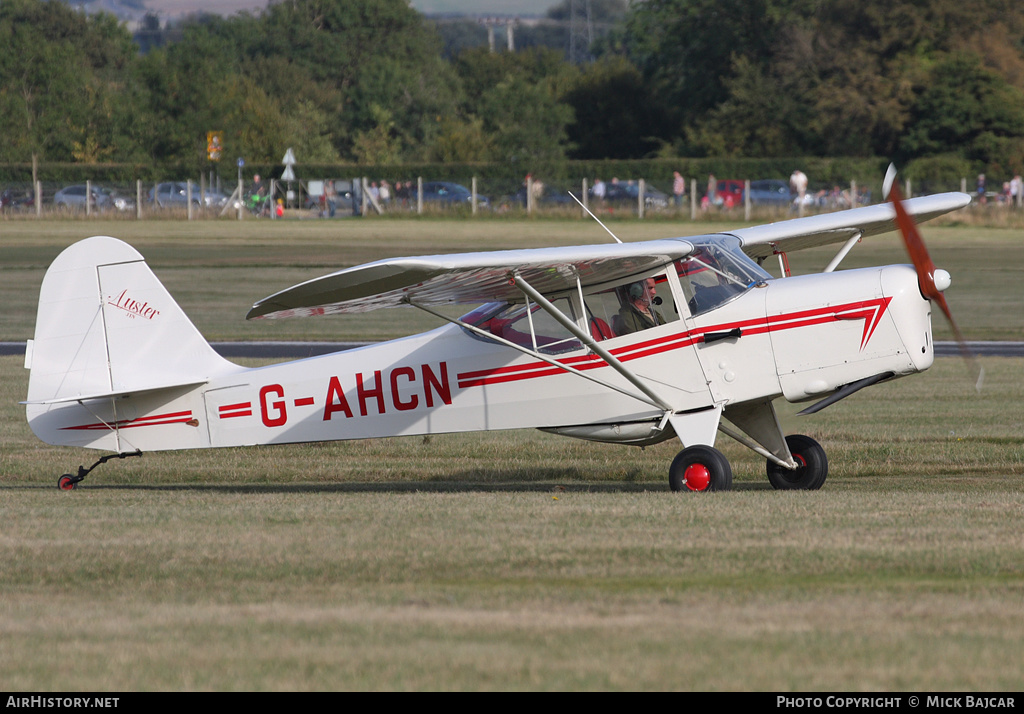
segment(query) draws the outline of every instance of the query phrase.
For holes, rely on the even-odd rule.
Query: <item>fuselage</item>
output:
[[[622,426],[657,422],[667,411],[643,398],[625,376],[569,334],[545,323],[542,311],[495,305],[492,311],[476,311],[466,318],[478,331],[454,323],[420,335],[303,360],[248,369],[225,363],[205,376],[205,383],[140,391],[108,399],[29,406],[29,420],[38,435],[48,442],[122,451],[175,449],[303,442],[500,429],[549,428],[571,434],[574,427],[606,427],[609,435]],[[913,269],[897,265],[772,280],[744,256],[744,277],[709,306],[701,304],[696,274],[707,270],[673,264],[654,275],[664,323],[623,335],[613,331],[614,311],[607,307],[600,335],[594,326],[601,301],[618,305],[624,286],[608,285],[560,296],[566,313],[675,412],[683,413],[783,397],[793,402],[814,399],[865,377],[881,374],[900,376],[924,370],[933,360],[929,303],[921,297]],[[505,344],[487,339],[487,334],[501,336]]]

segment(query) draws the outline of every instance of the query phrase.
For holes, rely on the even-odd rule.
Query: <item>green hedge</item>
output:
[[[852,179],[861,186],[878,189],[889,161],[881,158],[845,158],[790,157],[757,159],[741,158],[691,158],[627,160],[567,161],[457,164],[425,163],[380,166],[348,164],[297,164],[294,170],[299,179],[368,177],[372,180],[448,179],[467,183],[474,176],[481,180],[488,191],[514,193],[528,172],[550,185],[574,184],[584,178],[644,178],[648,183],[666,190],[670,189],[673,172],[677,170],[689,180],[696,180],[701,192],[710,173],[721,179],[786,179],[798,167],[807,175],[812,189],[829,188],[834,185],[847,186]],[[146,182],[191,178],[181,169],[130,164],[39,163],[38,178],[48,184],[70,184],[91,180],[98,183],[127,184],[141,179]],[[939,156],[915,161],[901,168],[901,177],[913,181],[918,188],[915,192],[959,189],[961,179],[967,178],[971,189],[977,173],[988,172],[993,182],[1011,178],[955,157]],[[32,176],[32,164],[0,164],[0,185],[29,184]],[[268,178],[279,178],[284,168],[278,164],[248,164],[243,171],[247,181],[257,172]],[[214,169],[226,185],[233,185],[237,177],[237,168],[225,162]]]

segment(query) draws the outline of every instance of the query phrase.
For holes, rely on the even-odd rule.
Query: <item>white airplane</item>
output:
[[[31,369],[26,407],[31,430],[46,443],[111,451],[91,466],[59,477],[58,488],[71,490],[100,463],[149,451],[324,441],[485,430],[535,428],[573,438],[645,446],[677,437],[683,447],[668,469],[671,490],[728,490],[732,483],[731,466],[714,444],[720,431],[765,457],[769,482],[778,489],[820,489],[829,464],[822,446],[808,436],[784,434],[772,401],[816,402],[802,413],[813,413],[869,385],[924,371],[934,362],[930,305],[935,301],[949,317],[942,292],[950,283],[949,274],[933,267],[913,224],[967,206],[968,194],[948,193],[900,201],[894,186],[890,203],[703,236],[637,242],[396,258],[349,268],[296,285],[256,302],[248,319],[318,316],[400,307],[421,309],[451,323],[429,332],[347,351],[257,368],[243,368],[219,356],[195,328],[134,248],[112,237],[92,237],[70,246],[56,258],[43,279],[34,339],[27,344],[26,367]],[[858,240],[901,227],[916,264],[834,271]],[[774,279],[759,262],[807,247],[843,243],[824,273]],[[459,319],[447,318],[435,309],[448,304],[479,305]]]

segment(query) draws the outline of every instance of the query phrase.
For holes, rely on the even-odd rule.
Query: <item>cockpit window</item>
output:
[[[559,354],[579,349],[582,345],[579,340],[575,337],[544,310],[535,304],[511,303],[487,303],[465,316],[464,321],[520,346],[547,354]],[[553,305],[566,316],[575,321],[574,311],[568,298],[563,297],[552,301]]]
[[[666,277],[664,273],[637,281],[633,281],[599,292],[585,295],[584,299],[587,309],[591,335],[597,341],[629,334],[672,322],[679,319]]]
[[[731,236],[715,238],[714,242],[695,242],[696,251],[686,258],[676,262],[676,268],[691,314],[696,315],[709,311],[735,298],[757,283],[771,279],[770,275],[742,252],[738,238]]]
[[[680,315],[665,271],[639,280],[633,279],[611,287],[605,287],[595,292],[587,292],[582,296],[586,327],[592,339],[597,342],[622,336],[678,321]],[[480,306],[463,317],[462,321],[516,344],[548,354],[558,354],[582,348],[581,342],[546,312],[533,303],[528,307],[521,303],[492,302]],[[572,321],[580,324],[576,308],[577,303],[567,297],[551,300],[555,307]],[[468,334],[483,339],[480,334],[467,330]]]

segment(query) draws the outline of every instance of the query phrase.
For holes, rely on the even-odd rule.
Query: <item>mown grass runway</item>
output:
[[[579,442],[530,431],[147,455],[101,466],[75,493],[58,492],[55,478],[99,454],[45,446],[29,434],[20,405],[28,379],[19,357],[0,360],[0,670],[9,691],[276,690],[532,690],[1015,691],[1024,685],[1024,410],[1024,360],[986,358],[986,385],[979,396],[959,359],[941,359],[925,374],[868,389],[808,419],[785,407],[786,427],[819,438],[830,457],[830,479],[820,493],[782,493],[768,488],[763,461],[723,436],[719,443],[735,466],[735,491],[695,496],[668,492],[665,471],[677,448],[667,443],[643,450]],[[213,245],[195,236],[139,236],[143,254],[161,253],[155,268],[181,277],[172,291],[190,311],[213,286],[196,285],[250,248],[231,226]],[[311,278],[324,263],[350,264],[391,252],[406,254],[454,249],[470,240],[458,222],[426,241],[379,246],[373,234],[355,259],[324,235],[297,237],[288,261],[272,238],[253,236],[254,247],[266,242],[268,272],[280,261]],[[38,274],[68,236],[16,236],[0,250],[18,275]],[[524,242],[578,242],[575,223],[523,223]],[[986,330],[1013,335],[1022,319],[995,306],[985,316]],[[240,280],[225,287],[225,300],[276,289]],[[15,340],[35,318],[7,313],[3,336]],[[199,310],[215,338],[235,334],[211,311]],[[1001,234],[990,239],[1006,253],[993,274],[1005,272],[1016,248]]]

